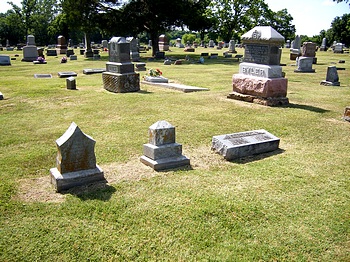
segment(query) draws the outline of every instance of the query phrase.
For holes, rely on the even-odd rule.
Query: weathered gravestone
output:
[[[105,181],[104,174],[101,168],[96,163],[96,159],[94,150],[96,142],[89,136],[83,133],[77,125],[73,122],[64,134],[60,138],[56,140],[56,145],[58,150],[57,159],[56,157],[57,168],[50,168],[51,178],[51,183],[55,186],[57,193],[73,187],[84,185],[99,181]]]
[[[343,44],[341,43],[336,43],[334,46],[334,53],[343,53],[344,52],[343,48]]]
[[[326,42],[327,42],[326,38],[323,38],[322,41],[320,49],[320,51],[327,51],[327,49]]]
[[[208,46],[211,48],[212,48],[216,45],[215,44],[213,40],[209,40]]]
[[[326,80],[321,81],[320,85],[331,86],[340,86],[339,78],[338,75],[336,66],[329,66],[327,69],[327,71]]]
[[[229,48],[228,52],[231,53],[237,53],[237,51],[235,49],[235,41],[234,40],[230,40],[228,50]]]
[[[27,38],[27,45],[23,47],[23,56],[22,61],[27,62],[32,62],[37,60],[38,56],[38,52],[37,48],[35,44],[35,37],[32,35],[28,35]]]
[[[254,28],[242,36],[242,41],[245,46],[245,52],[243,61],[239,66],[239,74],[234,74],[232,80],[233,92],[228,95],[229,98],[271,106],[284,105],[289,103],[287,96],[286,98],[288,80],[282,76],[282,68],[280,65],[281,51],[280,47],[284,42],[284,37],[281,35],[270,26],[260,26]]]
[[[160,52],[161,51],[169,51],[169,42],[167,38],[164,34],[163,34],[159,36],[159,40],[158,44]]]
[[[3,100],[4,98],[3,94],[0,92],[0,100]]]
[[[221,135],[217,136],[213,136],[212,141],[212,149],[223,156],[227,160],[231,160],[248,156],[259,154],[276,150],[279,146],[280,139],[265,130],[261,129],[252,131]]]
[[[57,50],[55,49],[47,49],[46,51],[46,55],[49,56],[57,56]]]
[[[285,47],[286,48],[291,48],[291,44],[290,40],[286,40]]]
[[[70,77],[77,76],[77,73],[75,72],[69,71],[67,72],[58,72],[58,77],[61,78],[65,78]]]
[[[105,72],[106,70],[102,68],[97,68],[95,69],[83,69],[83,74],[89,75],[90,74],[99,74]]]
[[[292,42],[290,50],[290,60],[296,60],[297,57],[301,55],[301,49],[300,51],[301,45],[301,40],[298,34]]]
[[[56,50],[58,54],[66,54],[67,52],[67,47],[66,40],[64,36],[60,35],[57,39],[58,43],[56,46]]]
[[[312,68],[312,64],[316,63],[317,62],[317,58],[315,57],[316,51],[316,44],[311,42],[305,42],[303,43],[302,52],[302,56],[297,57],[296,61],[297,63],[297,69],[293,71],[296,72],[314,73],[315,71],[316,70]]]
[[[102,40],[101,45],[102,43],[102,47],[103,49],[107,49],[108,47],[108,41],[106,40]]]
[[[11,63],[10,56],[6,55],[0,55],[0,66],[6,66],[11,65]]]
[[[138,46],[138,40],[136,38],[132,37],[127,37],[126,39],[130,44],[130,56],[132,61],[135,62],[140,61],[140,56]]]
[[[69,77],[66,79],[66,83],[67,89],[72,90],[76,90],[76,79],[73,77]]]
[[[175,142],[175,127],[166,121],[162,120],[164,121],[159,121],[149,127],[149,143],[143,145],[143,149],[144,155],[140,157],[141,162],[151,167],[155,170],[161,170],[178,167],[190,164],[190,160],[186,156],[182,155],[182,145]]]
[[[50,74],[34,74],[34,78],[52,78],[52,75]]]
[[[102,76],[104,87],[106,90],[117,93],[134,92],[140,90],[140,83],[139,74],[134,72],[134,66],[130,60],[130,43],[128,43],[124,37],[113,37],[109,43],[109,62],[106,63],[106,72],[102,72]]]

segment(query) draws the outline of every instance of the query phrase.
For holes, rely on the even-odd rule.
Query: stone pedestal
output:
[[[159,51],[169,51],[169,42],[166,36],[163,34],[164,35],[161,35],[160,34],[158,43],[159,47]]]
[[[130,73],[119,74],[107,72],[103,72],[102,75],[103,84],[105,89],[111,92],[118,93],[136,92],[140,90],[140,78],[139,74],[134,72]]]
[[[186,156],[182,155],[182,145],[175,142],[175,129],[172,125],[165,121],[158,121],[149,128],[149,143],[143,145],[144,151],[144,155],[140,159],[141,162],[151,167],[156,171],[161,170],[178,167],[190,164],[190,160]]]

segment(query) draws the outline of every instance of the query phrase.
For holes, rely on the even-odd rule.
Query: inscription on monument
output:
[[[269,64],[269,47],[266,45],[257,45],[247,44],[245,48],[245,51],[244,62],[248,62],[262,64]]]

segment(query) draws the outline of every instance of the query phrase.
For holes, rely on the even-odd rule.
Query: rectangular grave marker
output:
[[[261,129],[252,131],[221,135],[217,136],[213,136],[212,141],[212,149],[223,155],[226,160],[231,160],[252,155],[259,154],[276,150],[279,145],[280,139],[265,130]]]
[[[50,74],[34,74],[34,78],[52,78],[52,75]]]

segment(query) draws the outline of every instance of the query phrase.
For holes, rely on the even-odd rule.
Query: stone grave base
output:
[[[140,90],[140,83],[139,74],[134,72],[132,73],[120,74],[107,72],[103,72],[105,73],[102,73],[103,84],[105,89],[111,92],[117,93],[136,92]]]
[[[95,69],[83,69],[83,74],[89,75],[90,74],[97,74],[105,72],[106,70],[102,68],[101,69],[97,68]]]
[[[140,158],[141,162],[157,171],[162,170],[179,167],[183,166],[190,165],[190,159],[189,159],[185,156],[181,155],[183,156],[176,157],[166,158],[156,160],[152,160],[152,159],[145,156],[141,156]]]
[[[276,150],[279,146],[280,139],[271,134],[265,130],[261,129],[252,131],[221,135],[217,136],[213,136],[212,141],[212,150],[214,150],[218,153],[224,156],[225,160],[231,160],[248,156],[259,154]]]
[[[38,57],[25,57],[20,60],[23,62],[32,62],[36,61]]]
[[[57,192],[61,192],[61,191],[69,189],[73,187],[85,185],[100,181],[105,181],[103,170],[97,165],[96,164],[96,168],[87,170],[83,170],[61,174],[57,168],[52,168],[50,169],[51,177],[51,184],[53,184],[54,185]]]
[[[325,81],[321,81],[320,83],[321,85],[330,86],[340,86],[340,82],[332,82],[324,80]]]
[[[287,88],[288,80],[285,78],[265,78],[252,76],[248,76],[243,74],[234,74],[232,80],[233,91],[243,94],[255,96],[264,98],[277,97],[286,97],[287,93]]]
[[[255,96],[242,94],[237,92],[232,92],[226,97],[228,98],[242,101],[254,103],[263,105],[268,106],[279,106],[288,105],[289,103],[289,99],[286,97],[270,97],[266,98]]]

